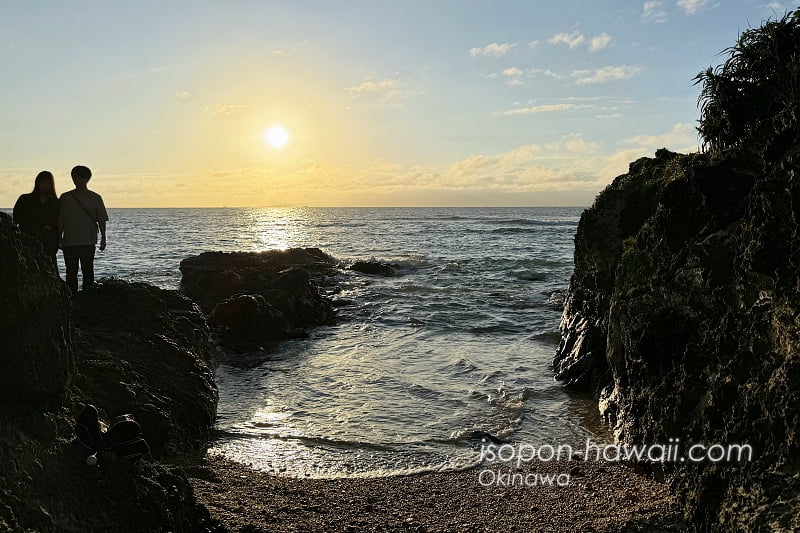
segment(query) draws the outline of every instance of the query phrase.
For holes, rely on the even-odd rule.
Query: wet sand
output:
[[[637,474],[627,466],[609,463],[559,462],[530,464],[528,469],[511,472],[496,465],[487,465],[463,472],[448,472],[388,478],[351,479],[299,479],[273,476],[220,458],[209,458],[187,469],[198,500],[205,505],[213,517],[233,532],[354,532],[369,531],[440,532],[617,532],[621,531],[676,532],[685,530],[676,505],[664,484]],[[521,481],[511,486],[483,486],[478,482],[489,483],[499,471],[507,473],[536,474],[571,474],[568,486],[528,486]],[[486,468],[493,472],[481,474]]]

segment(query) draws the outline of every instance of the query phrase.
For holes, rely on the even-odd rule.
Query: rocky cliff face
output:
[[[213,362],[209,353],[208,328],[199,307],[177,291],[165,290],[146,284],[111,279],[101,281],[94,290],[78,292],[72,299],[73,320],[76,332],[75,349],[76,364],[79,370],[73,392],[75,397],[104,409],[111,417],[130,412],[140,424],[154,455],[160,457],[201,451],[209,436],[209,431],[215,419],[218,396],[213,374]]]
[[[206,510],[197,504],[184,472],[171,464],[200,449],[207,436],[216,406],[216,392],[206,346],[208,330],[199,309],[181,295],[145,285],[111,281],[69,299],[69,292],[35,242],[20,234],[5,214],[0,213],[0,350],[4,370],[0,375],[0,531],[84,532],[89,531],[205,531],[215,530]],[[95,402],[109,417],[132,412],[143,427],[143,435],[153,447],[153,455],[134,464],[103,459],[98,466],[90,467],[85,461],[89,452],[75,441],[73,431],[75,416],[85,402]]]
[[[749,444],[754,448],[753,462],[708,462],[670,465],[672,484],[685,501],[686,514],[700,530],[800,530],[800,347],[800,188],[795,167],[779,163],[766,168],[730,156],[713,158],[702,154],[682,155],[659,151],[654,159],[642,159],[632,164],[628,174],[618,177],[583,215],[576,237],[575,268],[562,320],[562,339],[554,363],[557,376],[573,388],[597,392],[601,411],[621,441],[647,444],[666,443],[669,438],[680,438],[681,444]]]
[[[41,245],[34,239],[17,231],[10,217],[0,212],[0,364],[4,370],[0,374],[0,406],[16,405],[57,407],[64,402],[74,369],[69,322],[69,293],[59,278],[52,265],[41,252]]]

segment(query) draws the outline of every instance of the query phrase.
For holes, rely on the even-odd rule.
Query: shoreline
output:
[[[550,475],[570,474],[570,485],[504,486],[481,486],[477,476],[485,469],[509,474],[509,469],[497,466],[476,468],[457,472],[430,473],[384,478],[301,479],[275,476],[219,457],[207,457],[185,469],[197,499],[219,523],[230,531],[395,531],[431,532],[460,531],[534,531],[541,532],[580,531],[609,532],[627,531],[678,532],[686,529],[680,510],[665,484],[638,474],[631,468],[621,464],[583,462],[579,461],[540,463],[516,472]]]

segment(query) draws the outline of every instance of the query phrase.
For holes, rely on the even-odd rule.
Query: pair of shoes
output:
[[[116,417],[109,427],[105,429],[99,418],[98,412],[94,405],[88,404],[76,419],[74,431],[79,442],[93,453],[90,457],[97,457],[93,462],[87,460],[87,464],[96,465],[98,459],[103,458],[101,462],[114,462],[117,458],[133,462],[150,452],[149,444],[142,438],[141,427],[131,414],[127,414]]]

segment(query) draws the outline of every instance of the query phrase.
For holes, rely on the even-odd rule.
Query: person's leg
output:
[[[77,277],[79,258],[79,252],[75,249],[78,247],[67,246],[63,247],[63,251],[66,273],[66,282],[74,295],[78,290],[78,281]]]
[[[95,253],[95,248],[94,244],[89,246],[83,246],[80,254],[80,258],[82,277],[82,289],[92,288],[94,282],[94,273],[93,264]]]

